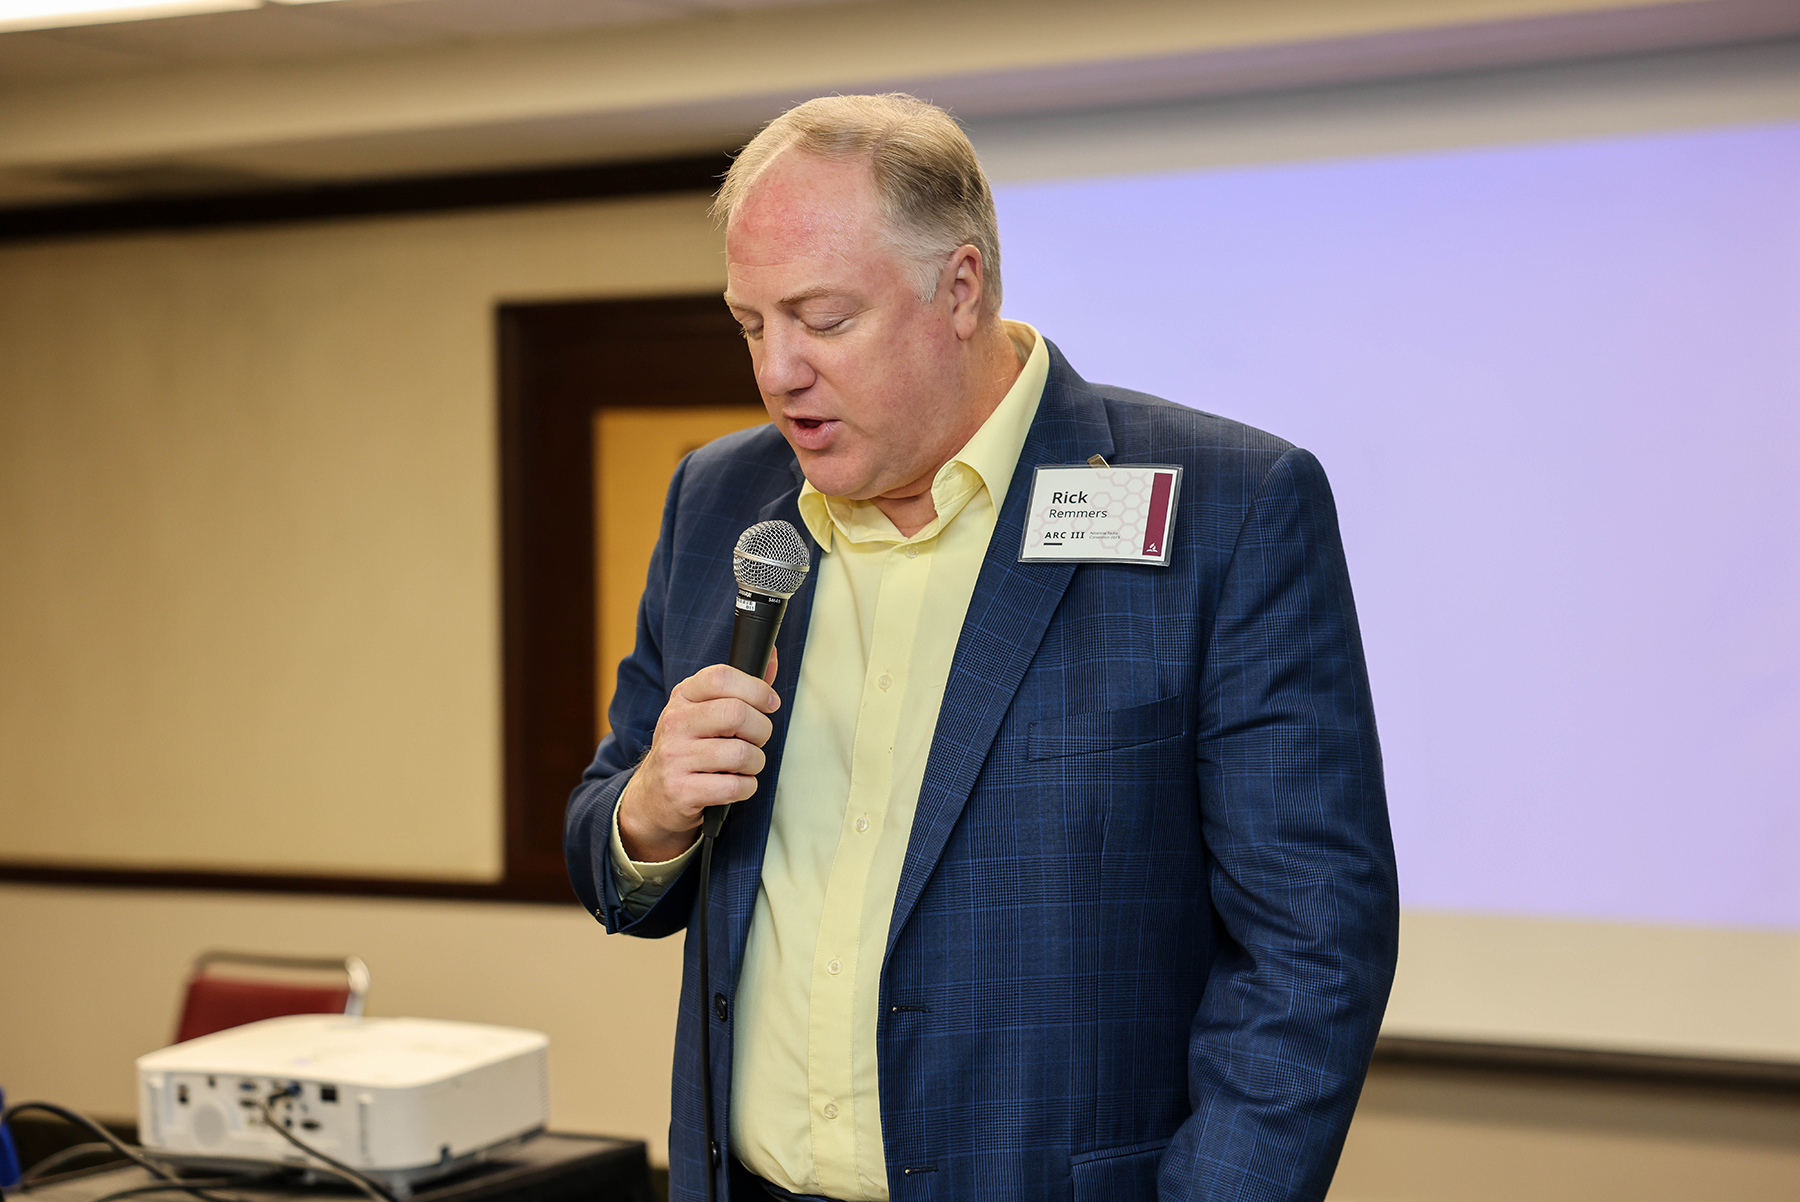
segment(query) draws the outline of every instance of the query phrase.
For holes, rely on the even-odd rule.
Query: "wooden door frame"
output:
[[[596,729],[597,577],[594,499],[594,415],[610,407],[756,405],[759,397],[737,323],[716,294],[507,307],[500,308],[505,793],[507,882],[531,900],[571,900],[560,844],[566,798],[594,754]]]

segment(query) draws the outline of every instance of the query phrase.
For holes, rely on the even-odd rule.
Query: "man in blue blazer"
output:
[[[1396,887],[1372,708],[1332,497],[1315,458],[1264,432],[1148,396],[1087,383],[1034,331],[998,318],[998,250],[987,184],[954,122],[909,97],[838,97],[793,109],[745,148],[723,190],[732,308],[744,325],[771,422],[689,455],[672,480],[631,655],[620,667],[609,734],[570,803],[565,845],[575,891],[607,930],[657,938],[695,925],[698,890],[692,847],[706,806],[737,801],[711,866],[709,980],[699,980],[697,939],[688,937],[674,1071],[672,1196],[703,1198],[710,1160],[718,1196],[736,1199],[1319,1199],[1326,1192],[1367,1067],[1396,958]],[[1034,467],[1092,460],[1183,467],[1166,566],[1040,561],[1022,555]],[[890,584],[924,553],[941,556],[918,630],[900,634],[923,664],[941,642],[947,670],[930,694],[898,702],[890,756],[920,720],[930,737],[916,777],[883,769],[885,822],[857,818],[861,744],[896,682],[866,648],[894,636]],[[746,526],[779,517],[808,531],[814,578],[791,602],[766,682],[722,666],[733,627],[732,548]],[[847,862],[880,923],[860,962],[825,947]],[[709,1025],[716,1159],[702,1137],[699,1022]],[[888,840],[892,872],[863,855],[861,838]],[[826,710],[825,696],[866,700],[846,721]],[[840,965],[858,977],[858,1002],[837,999]],[[809,877],[803,840],[827,852]],[[807,658],[809,641],[852,652]],[[967,556],[967,583],[955,585],[954,555]]]

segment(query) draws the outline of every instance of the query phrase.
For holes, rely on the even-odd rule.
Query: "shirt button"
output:
[[[869,821],[866,816],[859,816],[855,823],[855,830],[859,833],[866,833],[869,827]]]
[[[910,545],[905,548],[904,553],[908,559],[916,559],[919,553],[919,548],[915,545]]]
[[[890,674],[884,673],[877,681],[878,687],[885,691],[891,687],[892,681]]]
[[[834,959],[828,963],[827,968],[828,972],[833,975],[838,975],[841,971],[841,961]]]
[[[835,1119],[838,1115],[838,1108],[832,1103],[827,1102],[822,1110],[823,1115],[828,1119]]]

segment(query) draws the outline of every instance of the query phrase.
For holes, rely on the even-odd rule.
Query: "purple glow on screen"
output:
[[[1087,378],[1141,389],[1260,426],[1315,451],[1333,478],[1380,718],[1404,903],[1417,908],[1800,929],[1800,125],[1400,157],[998,188],[1008,314],[1036,324]]]

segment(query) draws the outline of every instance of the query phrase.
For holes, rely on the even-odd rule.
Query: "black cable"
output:
[[[23,1111],[36,1110],[52,1114],[99,1136],[105,1143],[135,1164],[178,1189],[210,1202],[241,1202],[202,1192],[210,1186],[195,1186],[187,1184],[172,1170],[144,1155],[139,1150],[128,1145],[98,1123],[74,1110],[53,1103],[28,1101],[8,1106],[0,1115],[0,1124],[10,1123],[14,1116]]]
[[[95,1141],[73,1145],[53,1153],[25,1169],[20,1180],[20,1184],[27,1184],[44,1177],[51,1175],[68,1163],[104,1152],[111,1155],[118,1155],[109,1144]]]
[[[8,1106],[0,1116],[0,1123],[8,1123],[21,1111],[38,1110],[52,1114],[98,1135],[103,1142],[128,1159],[160,1178],[171,1181],[179,1180],[171,1170],[143,1155],[93,1120],[75,1111],[52,1103],[29,1101]]]
[[[308,1164],[307,1168],[340,1178],[356,1188],[373,1202],[397,1202],[395,1195],[369,1177],[308,1144],[285,1127],[277,1120],[271,1108],[273,1103],[281,1098],[294,1096],[299,1092],[295,1087],[289,1087],[257,1102],[263,1117],[270,1129],[306,1154],[321,1161],[324,1166]]]
[[[112,1202],[117,1199],[162,1192],[249,1186],[273,1182],[288,1173],[284,1168],[256,1173],[246,1173],[214,1178],[201,1178],[183,1179],[182,1183],[155,1182],[124,1188],[101,1195],[88,1202]]]
[[[699,972],[701,1087],[702,1094],[704,1155],[706,1162],[706,1202],[714,1202],[716,1186],[715,1177],[722,1157],[714,1141],[713,1122],[713,1095],[710,1050],[711,992],[708,922],[710,876],[713,846],[719,822],[703,823],[698,888],[698,964]]]

